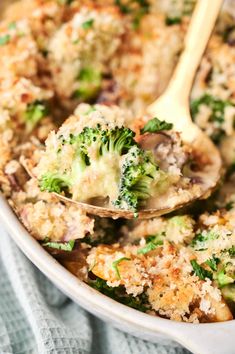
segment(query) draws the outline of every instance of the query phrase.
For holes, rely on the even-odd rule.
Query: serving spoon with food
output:
[[[197,180],[197,189],[193,184],[187,189],[172,193],[170,189],[164,194],[152,199],[147,208],[138,210],[138,218],[149,218],[162,215],[168,213],[194,201],[195,199],[208,197],[214,189],[220,179],[222,170],[222,164],[219,152],[209,138],[193,123],[190,115],[189,100],[190,93],[194,77],[212,31],[223,0],[198,0],[196,7],[194,11],[185,41],[185,46],[168,87],[162,95],[153,103],[147,109],[147,113],[152,116],[173,124],[174,130],[181,133],[182,142],[190,146],[196,157],[199,168],[194,179]],[[103,217],[122,218],[132,219],[137,214],[129,210],[124,210],[101,204],[98,205],[81,202],[67,197],[63,195],[53,192],[58,198],[68,203],[74,203],[87,212],[93,214]],[[159,134],[146,134],[140,141],[141,149],[154,151],[159,141]]]

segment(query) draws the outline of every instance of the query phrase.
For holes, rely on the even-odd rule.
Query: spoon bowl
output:
[[[181,137],[183,142],[189,144],[201,162],[201,169],[197,174],[198,178],[200,175],[201,183],[201,194],[198,198],[207,198],[215,188],[221,178],[223,172],[221,156],[219,151],[209,137],[204,132],[200,130],[198,126],[192,122],[189,107],[181,104],[180,100],[175,99],[170,88],[168,92],[160,97],[158,100],[148,107],[148,113],[160,117],[168,122],[173,124],[176,130],[181,132]],[[193,201],[196,198],[192,198]]]
[[[180,208],[200,198],[207,198],[216,187],[221,177],[222,171],[222,163],[220,155],[217,149],[209,138],[193,123],[190,115],[189,102],[189,98],[195,74],[203,54],[212,31],[221,6],[223,2],[222,0],[198,0],[196,7],[193,14],[185,41],[185,46],[169,84],[163,95],[148,107],[147,111],[152,117],[156,117],[169,123],[173,123],[174,130],[180,133],[183,142],[190,146],[198,166],[197,170],[191,177],[191,181],[196,181],[185,188],[180,187],[174,190],[171,188],[165,193],[151,199],[147,209],[138,210],[138,219],[151,218],[165,214]],[[88,213],[104,217],[132,219],[137,215],[131,211],[118,209],[103,205],[101,206],[77,201],[56,193],[52,193],[59,199],[67,203],[73,203]],[[31,166],[24,161],[24,166],[31,176]]]
[[[191,144],[192,148],[197,154],[197,158],[205,162],[200,170],[194,173],[194,179],[198,181],[196,182],[194,188],[181,190],[176,193],[169,192],[169,194],[164,195],[163,199],[160,195],[159,199],[154,198],[149,208],[138,210],[138,219],[147,219],[163,215],[178,209],[187,205],[198,199],[203,199],[209,197],[216,187],[222,175],[222,165],[220,155],[218,151],[210,139],[193,124],[191,128],[195,128],[194,134],[196,135],[196,139],[192,140]],[[61,200],[67,203],[73,203],[88,213],[93,215],[97,215],[101,217],[110,217],[114,219],[118,218],[133,219],[134,216],[132,211],[113,209],[77,201],[71,199],[56,193],[52,193]]]

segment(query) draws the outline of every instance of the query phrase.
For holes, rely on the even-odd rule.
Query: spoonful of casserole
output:
[[[216,186],[221,176],[221,159],[218,151],[210,140],[191,120],[189,106],[189,97],[191,88],[196,71],[215,23],[222,1],[199,0],[196,6],[185,41],[185,47],[167,89],[159,99],[148,107],[146,116],[132,123],[128,112],[116,106],[80,104],[71,117],[66,120],[57,133],[51,132],[46,142],[46,148],[37,166],[28,169],[33,177],[37,178],[41,190],[53,193],[63,201],[77,204],[81,208],[91,214],[95,214],[102,217],[123,218],[149,218],[167,213],[179,208],[199,198],[207,198]]]

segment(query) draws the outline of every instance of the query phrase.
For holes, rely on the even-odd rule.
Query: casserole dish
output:
[[[4,224],[15,241],[22,250],[33,263],[44,273],[64,292],[72,299],[92,313],[118,327],[139,337],[149,340],[158,342],[160,340],[166,343],[170,340],[180,343],[195,353],[233,353],[232,333],[234,325],[234,321],[221,323],[195,324],[178,323],[161,318],[147,315],[126,307],[100,294],[75,277],[64,268],[41,247],[23,227],[8,205],[4,197],[1,197],[0,206],[0,214]],[[6,41],[9,37],[4,37]]]
[[[188,323],[180,323],[142,313],[119,303],[105,296],[84,283],[73,275],[62,266],[40,246],[40,245],[25,229],[12,211],[4,197],[0,196],[0,216],[2,223],[7,230],[9,234],[23,252],[54,284],[70,298],[91,313],[114,326],[131,334],[137,337],[154,342],[161,342],[167,344],[173,341],[176,345],[179,343],[195,354],[232,354],[234,351],[234,341],[233,337],[235,329],[235,320],[217,323],[194,324]]]

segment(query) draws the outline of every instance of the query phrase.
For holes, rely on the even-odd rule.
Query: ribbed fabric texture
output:
[[[185,349],[169,342],[169,345],[155,344],[141,340],[118,330],[89,314],[69,299],[48,280],[21,252],[5,232],[1,232],[0,243],[0,353],[9,354],[99,354],[182,354],[189,353]]]

